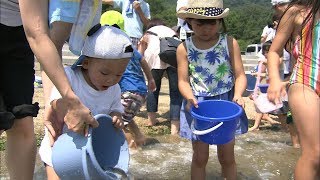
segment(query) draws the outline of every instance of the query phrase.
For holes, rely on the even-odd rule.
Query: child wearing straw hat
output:
[[[180,116],[180,135],[192,141],[193,151],[193,155],[191,169],[191,179],[205,179],[206,175],[206,166],[209,156],[209,144],[200,141],[196,135],[192,133],[191,126],[193,120],[190,113],[190,106],[194,106],[198,109],[198,101],[214,99],[220,99],[232,101],[243,107],[244,107],[244,101],[242,95],[246,88],[247,82],[241,58],[240,49],[237,40],[226,34],[224,19],[229,13],[229,8],[223,9],[223,0],[189,0],[188,4],[185,9],[177,12],[177,16],[187,21],[189,27],[193,30],[194,34],[178,47],[177,51],[178,71],[178,83],[179,89],[184,99]],[[218,158],[221,165],[222,172],[222,176],[227,179],[236,179],[236,165],[234,151],[235,140],[234,139],[229,142],[221,145],[217,145]],[[240,121],[242,123],[239,127],[243,127],[242,133],[247,132],[247,126],[241,126],[247,123],[247,118],[244,112]]]
[[[121,90],[118,83],[126,69],[128,62],[133,57],[134,52],[130,38],[121,30],[115,27],[109,26],[102,26],[98,24],[89,31],[84,43],[79,59],[70,67],[66,67],[65,71],[73,89],[76,94],[80,99],[91,111],[93,115],[102,114],[107,114],[112,117],[114,126],[122,130],[124,124],[122,120],[123,107],[121,103]],[[52,166],[52,162],[51,158],[52,154],[52,150],[51,146],[54,140],[50,138],[48,129],[46,127],[44,138],[39,149],[39,153],[42,161],[45,163],[48,179],[59,179],[56,174]],[[56,115],[60,123],[53,124],[64,133],[69,131],[63,121],[63,117],[61,117],[61,113],[65,111],[65,107],[59,105],[60,94],[55,87],[52,91],[50,101],[52,105],[51,109]]]

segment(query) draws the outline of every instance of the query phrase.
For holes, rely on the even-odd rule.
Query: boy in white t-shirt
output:
[[[112,117],[114,126],[121,129],[123,128],[123,123],[122,119],[123,107],[121,103],[121,92],[120,87],[118,84],[124,72],[129,61],[133,55],[133,50],[130,38],[118,28],[110,26],[102,26],[98,24],[89,31],[79,58],[71,67],[66,67],[65,70],[68,78],[74,91],[86,107],[90,109],[93,115],[100,114],[107,114]],[[54,141],[50,135],[48,129],[44,129],[46,133],[40,147],[39,152],[41,158],[45,165],[48,179],[59,179],[52,166],[51,156],[52,152],[51,147]],[[55,127],[64,133],[69,131],[67,127],[63,122],[63,118],[59,115],[66,109],[60,105],[59,100],[61,97],[58,91],[54,88],[52,91],[50,101],[52,105],[52,111],[54,111],[60,121],[55,123]]]

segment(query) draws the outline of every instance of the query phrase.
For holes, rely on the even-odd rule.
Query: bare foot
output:
[[[267,114],[263,114],[263,115],[262,119],[267,120],[269,122],[270,122],[271,125],[278,124],[282,124],[279,122],[274,120]]]
[[[267,120],[269,121],[271,125],[280,124],[282,124],[280,122],[273,120]]]
[[[175,119],[175,121],[171,120],[171,135],[178,135],[180,128],[180,121],[176,121]]]
[[[131,140],[131,141],[128,146],[129,146],[130,149],[137,149],[137,145],[135,141],[133,140]]]
[[[301,145],[300,147],[300,144],[293,144],[293,147],[296,149],[300,149]]]
[[[141,146],[145,145],[146,141],[146,138],[142,135],[135,137],[135,140],[134,140],[137,146]]]
[[[151,120],[149,119],[145,126],[149,127],[154,126],[160,123],[158,120]]]
[[[259,131],[260,130],[259,127],[252,127],[247,130],[249,131]]]
[[[153,126],[159,123],[159,122],[156,118],[156,113],[154,112],[148,112],[148,122],[146,124],[147,127]]]

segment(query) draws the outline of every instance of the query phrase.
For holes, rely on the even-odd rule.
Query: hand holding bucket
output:
[[[55,143],[52,149],[52,158],[53,168],[61,179],[119,179],[119,175],[128,173],[129,157],[128,145],[125,139],[123,132],[116,129],[112,124],[112,120],[111,116],[99,114],[94,117],[101,124],[96,128],[90,128],[88,136],[86,137],[77,133],[70,131],[61,135]]]
[[[194,119],[194,128],[193,133],[197,135],[201,141],[210,144],[225,144],[229,142],[234,138],[237,125],[243,112],[242,108],[238,105],[236,103],[224,100],[206,100],[198,103],[199,108],[191,107],[191,114]]]

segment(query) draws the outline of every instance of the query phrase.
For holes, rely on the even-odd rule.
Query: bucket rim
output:
[[[268,84],[259,84],[258,87],[268,87],[270,85]]]
[[[233,120],[239,117],[240,117],[243,112],[243,109],[237,104],[231,101],[223,100],[206,100],[198,102],[198,105],[205,102],[223,102],[231,104],[235,106],[238,110],[238,112],[233,115],[220,118],[212,118],[199,115],[195,113],[194,112],[195,107],[193,105],[190,112],[192,116],[194,119],[198,119],[204,121],[214,121],[218,122],[229,121]]]

